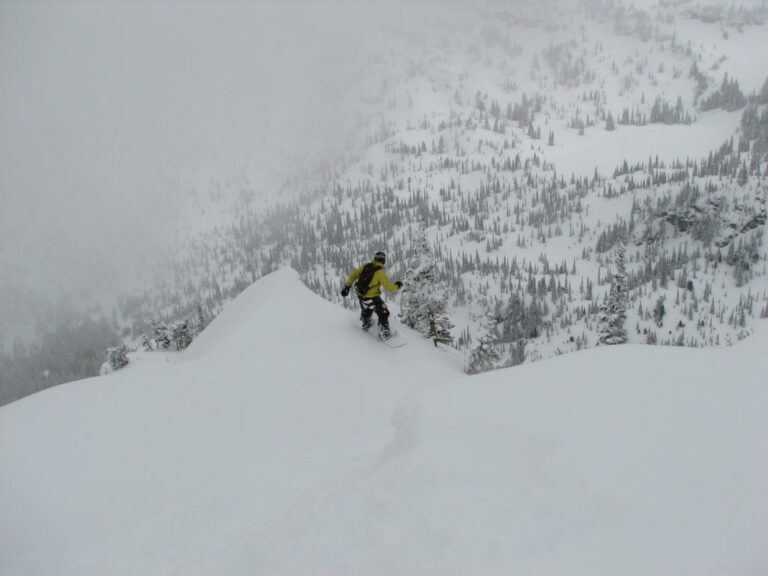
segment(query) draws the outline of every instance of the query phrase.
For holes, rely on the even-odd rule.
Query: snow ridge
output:
[[[232,302],[197,341],[183,353],[139,355],[126,369],[110,375],[63,385],[0,408],[0,574],[11,576],[26,574],[235,574],[396,573],[679,574],[762,573],[768,568],[763,535],[768,532],[768,429],[762,408],[768,400],[762,356],[768,331],[761,323],[754,338],[729,349],[711,351],[631,346],[602,348],[469,378],[430,343],[402,328],[408,346],[394,351],[360,334],[348,312],[311,293],[288,268],[260,280]]]

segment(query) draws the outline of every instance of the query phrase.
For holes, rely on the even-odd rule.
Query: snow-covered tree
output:
[[[152,321],[152,337],[156,344],[156,348],[163,350],[166,350],[170,347],[171,339],[169,335],[169,331],[167,325],[161,320]]]
[[[174,323],[172,327],[172,338],[178,351],[186,349],[192,341],[192,336],[189,329],[188,322],[184,320]]]
[[[127,355],[128,351],[126,344],[114,347],[108,348],[107,363],[109,367],[109,371],[115,371],[123,368],[129,364],[129,359]],[[107,372],[103,367],[102,372]]]
[[[654,308],[653,315],[656,326],[661,327],[663,326],[663,319],[665,314],[664,297],[659,297]]]
[[[453,326],[450,317],[448,300],[449,292],[437,279],[437,262],[431,251],[426,235],[425,225],[421,223],[413,241],[406,272],[402,296],[400,317],[403,324],[416,330],[426,338],[431,339],[435,344],[440,343],[450,344],[454,341],[450,331]]]
[[[513,343],[510,348],[509,363],[510,366],[517,366],[525,362],[527,355],[525,348],[527,343],[525,339],[520,339]]]
[[[612,275],[610,291],[608,296],[600,311],[599,320],[599,344],[604,345],[624,344],[629,339],[625,325],[628,302],[628,285],[625,264],[625,247],[623,242],[617,246],[615,260],[616,271]]]
[[[146,334],[142,334],[142,349],[148,352],[154,350],[155,346],[155,342],[150,336]]]
[[[196,318],[193,327],[193,333],[195,337],[201,333],[209,323],[208,316],[205,311],[201,302],[197,302],[195,308],[195,312]]]
[[[757,97],[757,104],[763,105],[764,104],[768,104],[768,79],[767,77],[763,84],[761,90]]]
[[[469,355],[465,367],[466,374],[476,374],[491,370],[497,367],[501,357],[498,348],[495,335],[490,332],[479,339],[478,343],[471,351]]]

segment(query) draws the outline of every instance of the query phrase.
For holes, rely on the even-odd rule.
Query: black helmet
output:
[[[382,251],[378,251],[374,256],[373,260],[382,264],[385,264],[386,260],[386,256],[384,252]]]

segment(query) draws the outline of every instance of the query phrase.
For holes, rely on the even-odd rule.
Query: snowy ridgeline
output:
[[[629,346],[606,347],[477,376],[465,376],[456,358],[400,327],[406,346],[395,350],[359,332],[356,315],[311,294],[287,268],[264,278],[240,295],[185,352],[136,353],[128,368],[106,376],[63,385],[0,408],[0,575],[40,575],[381,574],[756,574],[768,573],[765,537],[768,532],[768,427],[764,353],[768,340],[768,325],[759,321],[757,335],[729,349],[709,350]]]
[[[768,134],[768,73],[753,54],[768,42],[765,6],[645,2],[629,8],[614,2],[556,3],[488,4],[484,10],[446,9],[441,26],[394,38],[385,31],[363,50],[349,137],[355,151],[340,162],[296,165],[283,191],[288,200],[265,205],[265,193],[247,177],[223,177],[207,194],[168,251],[174,255],[120,300],[111,318],[96,325],[71,323],[40,338],[46,344],[0,357],[0,403],[83,374],[95,374],[106,355],[104,349],[124,340],[129,346],[163,348],[177,326],[201,327],[255,280],[287,263],[293,266],[312,290],[337,303],[340,280],[379,249],[387,250],[393,278],[403,278],[423,223],[435,262],[430,267],[453,320],[452,338],[471,372],[513,365],[594,347],[601,335],[604,305],[616,271],[616,249],[625,241],[626,296],[624,328],[628,342],[699,347],[732,344],[749,334],[758,318],[768,316],[768,279],[765,241]],[[68,345],[82,340],[84,350]]]

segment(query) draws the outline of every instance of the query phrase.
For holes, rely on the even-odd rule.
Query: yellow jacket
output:
[[[373,298],[381,295],[381,286],[391,292],[398,291],[398,286],[390,281],[382,264],[375,261],[370,262],[377,268],[372,277],[367,290],[362,297],[365,299]],[[351,273],[345,283],[346,287],[351,287],[359,277],[364,268],[368,264],[363,264]]]

